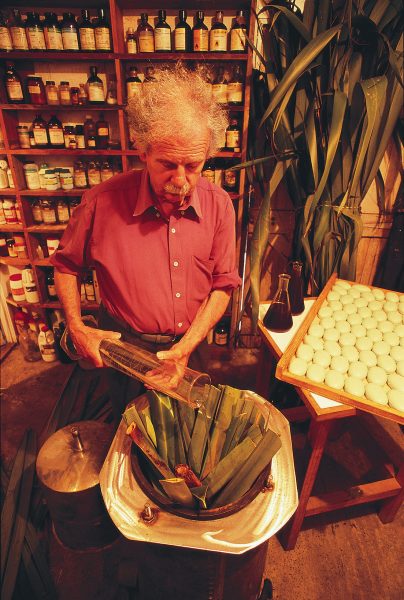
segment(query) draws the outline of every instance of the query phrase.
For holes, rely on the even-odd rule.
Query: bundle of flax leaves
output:
[[[151,391],[137,399],[134,405],[128,408],[123,415],[128,428],[127,432],[148,459],[146,475],[153,486],[175,503],[190,508],[217,508],[239,500],[249,490],[263,470],[268,467],[272,458],[281,446],[280,436],[267,428],[267,419],[248,393],[228,386],[211,386],[206,404],[196,410],[159,392]]]

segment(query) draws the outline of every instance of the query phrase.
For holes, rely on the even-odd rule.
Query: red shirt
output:
[[[205,178],[200,177],[193,193],[186,203],[167,220],[161,215],[153,202],[147,171],[133,171],[116,176],[86,192],[69,222],[57,251],[49,260],[59,271],[79,276],[91,266],[96,269],[102,302],[110,314],[125,322],[137,331],[147,333],[184,334],[193,320],[200,305],[213,289],[230,290],[239,286],[240,280],[236,267],[235,242],[235,212],[228,194]]]

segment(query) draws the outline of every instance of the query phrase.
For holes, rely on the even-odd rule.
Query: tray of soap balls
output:
[[[278,363],[276,371],[277,378],[357,408],[404,424],[404,294],[339,279],[334,273],[312,306],[305,319]]]

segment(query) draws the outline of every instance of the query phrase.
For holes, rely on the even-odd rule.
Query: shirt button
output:
[[[181,296],[181,293],[178,292],[174,295],[178,298],[182,297]]]
[[[182,321],[181,323],[180,321],[177,325],[178,327],[182,327],[183,325]]]
[[[159,217],[160,217],[160,213],[158,212],[156,212],[156,216]]]
[[[177,231],[176,230],[175,228],[172,228],[171,231],[173,234]]]
[[[173,264],[174,267],[178,267],[179,263],[178,261],[174,261]]]
[[[184,215],[185,211],[183,210],[181,210],[180,213],[182,216]]]

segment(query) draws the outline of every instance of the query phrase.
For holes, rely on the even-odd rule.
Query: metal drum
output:
[[[43,490],[51,516],[56,537],[61,544],[73,550],[87,550],[103,547],[112,543],[119,534],[105,508],[100,489],[99,474],[112,440],[113,432],[108,425],[91,421],[82,421],[67,426],[54,433],[43,445],[38,455],[36,466],[37,474]]]

